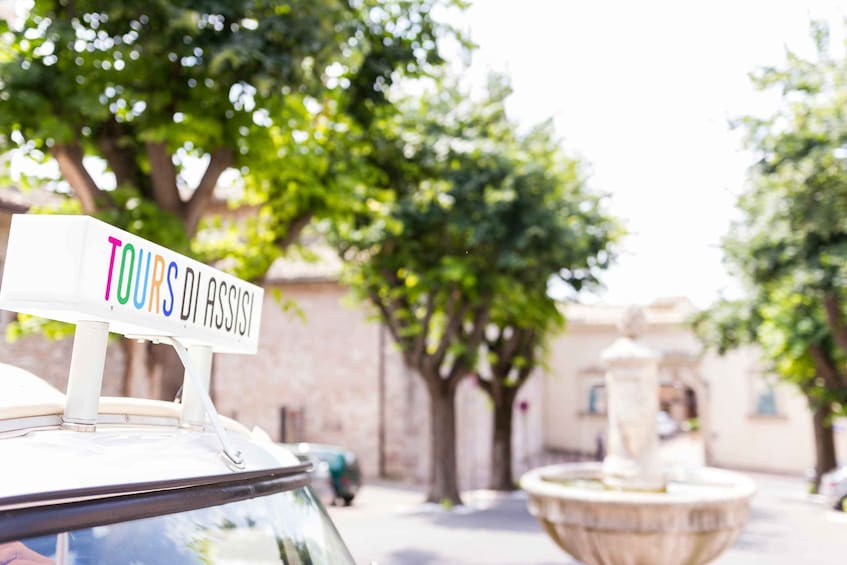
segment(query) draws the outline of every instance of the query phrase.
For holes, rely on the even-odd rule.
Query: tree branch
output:
[[[814,344],[809,347],[809,352],[815,363],[819,375],[823,378],[827,388],[831,390],[847,385],[847,379],[838,370],[835,364],[830,357],[819,344]]]
[[[94,214],[98,209],[96,199],[102,192],[88,172],[83,163],[83,151],[77,143],[71,144],[55,144],[51,150],[52,156],[57,160],[61,174],[68,183],[82,205],[83,211],[87,214]]]
[[[459,293],[454,289],[449,296],[445,311],[446,319],[445,329],[437,348],[431,357],[431,362],[434,367],[439,367],[443,362],[450,344],[451,337],[459,331],[466,310],[463,308],[457,313],[456,308],[459,297]]]
[[[184,217],[187,232],[191,237],[195,233],[200,220],[213,197],[215,187],[220,176],[225,170],[233,164],[234,158],[232,151],[224,146],[212,151],[209,164],[199,184],[187,204]]]
[[[468,349],[474,351],[480,347],[488,321],[490,315],[488,300],[484,300],[484,302],[476,308],[470,332],[467,336],[467,342],[471,347]]]
[[[477,375],[477,383],[480,388],[490,397],[494,400],[494,389],[493,391],[494,383],[494,379],[490,380],[484,379]]]
[[[131,135],[125,130],[125,125],[118,123],[113,117],[105,123],[98,133],[97,138],[99,147],[110,168],[115,175],[118,186],[131,185],[145,194],[149,187],[145,185],[142,174],[137,162],[134,147],[126,146],[125,139],[131,139]],[[134,141],[129,142],[134,146]]]
[[[279,237],[274,240],[275,245],[284,250],[298,239],[301,232],[310,222],[313,216],[313,212],[305,212],[293,219],[289,224],[285,235]]]
[[[173,163],[171,155],[168,151],[165,142],[153,142],[147,141],[145,146],[151,169],[152,189],[154,201],[163,209],[179,216],[183,214],[183,203],[179,195],[176,178],[176,169]]]
[[[465,352],[456,358],[450,371],[446,379],[451,387],[455,388],[463,377],[472,369],[471,365],[469,361],[473,355],[477,353],[483,339],[485,330],[490,314],[488,301],[487,299],[475,309],[470,332],[466,334],[460,328],[460,335],[462,335],[465,346]]]
[[[536,334],[535,330],[527,329],[524,338],[521,349],[527,361],[525,365],[518,370],[517,381],[515,388],[519,389],[530,376],[535,366],[536,342]]]
[[[414,349],[412,355],[418,364],[422,363],[425,352],[429,334],[429,327],[435,308],[434,297],[434,293],[430,292],[427,295],[426,310],[422,322],[422,339],[418,340]]]
[[[411,368],[415,368],[410,352],[411,348],[407,348],[409,339],[404,337],[400,334],[400,329],[396,320],[393,314],[393,310],[381,300],[376,290],[371,288],[368,293],[372,302],[376,305],[381,314],[383,319],[393,338],[401,347],[401,351],[406,365]]]
[[[497,352],[497,366],[494,370],[494,374],[505,379],[514,363],[514,357],[520,353],[519,349],[523,341],[523,332],[515,327],[511,336],[504,342],[502,342]]]
[[[841,349],[847,352],[847,328],[845,328],[841,314],[839,300],[833,292],[827,292],[824,296],[823,303],[826,314],[828,325],[833,334],[833,338]]]

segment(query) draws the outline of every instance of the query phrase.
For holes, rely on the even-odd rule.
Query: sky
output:
[[[509,73],[515,91],[507,107],[513,118],[525,126],[552,118],[567,150],[587,162],[591,187],[609,195],[609,210],[623,221],[628,233],[620,245],[617,262],[604,276],[605,290],[581,297],[584,301],[623,304],[647,304],[661,297],[686,296],[703,308],[720,296],[738,296],[741,287],[721,265],[720,239],[729,229],[737,196],[743,190],[751,155],[741,148],[741,133],[730,129],[730,120],[746,114],[766,115],[774,109],[779,96],[755,92],[747,74],[763,65],[781,65],[787,48],[810,57],[813,51],[809,33],[810,18],[833,21],[833,37],[842,40],[841,23],[847,13],[847,0],[706,0],[638,0],[474,0],[467,12],[449,15],[451,22],[468,32],[478,47],[465,78],[482,86],[490,70]]]
[[[723,268],[719,243],[731,224],[737,195],[743,190],[752,155],[741,147],[741,134],[728,126],[731,119],[747,114],[765,115],[776,107],[777,95],[756,93],[747,75],[763,65],[779,66],[784,62],[786,48],[808,56],[814,53],[808,30],[810,18],[832,20],[834,39],[841,40],[839,29],[847,11],[847,1],[664,1],[476,0],[467,12],[455,20],[479,46],[467,76],[481,84],[490,69],[509,73],[515,92],[507,108],[513,118],[526,125],[552,118],[566,148],[589,163],[590,186],[609,195],[609,211],[623,219],[629,235],[622,241],[618,263],[604,275],[605,290],[584,299],[619,304],[646,304],[663,297],[686,296],[703,308],[720,296],[738,296],[741,287]]]

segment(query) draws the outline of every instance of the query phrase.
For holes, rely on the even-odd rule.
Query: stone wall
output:
[[[248,426],[259,425],[276,440],[282,440],[281,407],[290,413],[286,425],[287,441],[309,441],[343,445],[357,452],[366,477],[379,475],[379,388],[380,362],[384,363],[385,387],[385,475],[424,484],[429,474],[429,403],[425,387],[419,377],[406,368],[387,331],[381,345],[379,324],[369,317],[366,307],[350,303],[347,289],[333,282],[287,283],[280,287],[284,299],[294,300],[302,315],[284,312],[268,293],[264,305],[259,351],[257,356],[218,355],[212,372],[217,406],[222,414],[236,417]],[[461,488],[481,488],[488,483],[491,434],[491,404],[470,379],[460,386],[457,398],[457,444]],[[527,412],[516,411],[514,429],[515,477],[537,460],[543,449],[542,420],[543,379],[534,376],[517,399],[527,401]]]
[[[360,454],[362,471],[371,477],[377,472],[378,384],[378,326],[367,322],[363,310],[341,305],[345,292],[335,283],[289,284],[283,290],[283,298],[296,300],[298,311],[284,312],[268,291],[265,296],[258,355],[253,356],[217,355],[214,363],[213,378],[217,407],[222,414],[232,416],[249,426],[259,426],[277,440],[322,442],[348,446]],[[282,409],[287,412],[286,439],[282,437]]]
[[[14,343],[9,343],[0,336],[0,362],[6,363],[20,367],[41,377],[63,392],[66,390],[72,349],[72,338],[57,340],[49,340],[37,335],[25,336]],[[118,339],[109,341],[103,379],[103,396],[116,396],[120,395],[123,371],[123,355]],[[5,331],[4,323],[0,331]]]
[[[289,283],[280,287],[283,298],[295,301],[296,309],[284,312],[270,291],[266,293],[258,355],[216,355],[213,367],[213,393],[219,413],[236,418],[249,427],[259,426],[276,440],[282,440],[282,408],[286,410],[287,441],[310,441],[344,445],[358,453],[363,472],[368,479],[379,474],[379,383],[381,362],[385,381],[385,473],[388,477],[425,484],[429,473],[429,404],[425,387],[419,377],[407,369],[387,332],[380,344],[380,325],[369,317],[365,307],[350,303],[347,289],[333,282]],[[491,434],[491,405],[483,393],[470,379],[460,385],[457,397],[457,444],[461,488],[480,488],[488,483]],[[65,391],[73,339],[50,341],[38,336],[28,336],[11,345],[0,338],[0,360],[34,372]],[[527,400],[527,412],[516,410],[514,429],[515,477],[528,468],[543,449],[542,420],[542,379],[536,375],[525,387],[517,401]],[[110,341],[104,377],[104,395],[118,395],[121,389],[124,356],[118,340]]]

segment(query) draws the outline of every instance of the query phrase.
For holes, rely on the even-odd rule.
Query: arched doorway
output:
[[[674,432],[664,434],[660,431],[662,438],[661,447],[665,461],[686,465],[709,465],[711,458],[711,430],[708,383],[699,375],[699,362],[694,356],[683,352],[668,352],[661,355],[659,374],[660,387],[659,392],[660,420],[657,424],[662,428],[662,420],[668,421],[667,428]]]

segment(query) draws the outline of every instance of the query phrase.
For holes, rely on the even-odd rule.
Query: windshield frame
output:
[[[310,462],[297,465],[235,473],[83,488],[22,495],[0,499],[0,543],[104,525],[210,507],[291,490],[306,486],[310,483]]]

